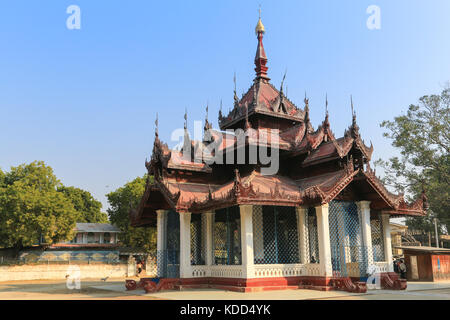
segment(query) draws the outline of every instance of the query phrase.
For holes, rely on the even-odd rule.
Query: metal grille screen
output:
[[[381,215],[382,214],[378,213],[370,217],[371,232],[372,244],[373,256],[373,260],[376,262],[385,261],[384,252],[385,254],[384,247],[383,231],[382,224]]]
[[[296,212],[294,207],[264,206],[253,206],[253,214],[254,256],[254,264],[286,264],[299,263],[298,233]]]
[[[329,219],[330,241],[332,265],[334,276],[357,277],[363,278],[367,276],[368,256],[367,247],[363,246],[361,231],[360,215],[358,213],[357,207],[354,202],[340,201],[331,201],[329,207]]]
[[[318,237],[317,218],[315,208],[310,207],[312,208],[308,208],[306,218],[307,238],[306,245],[308,253],[307,256],[309,259],[308,263],[319,263],[319,248]]]
[[[167,214],[166,226],[165,230],[166,240],[166,246],[165,250],[161,250],[157,251],[156,256],[156,260],[158,264],[159,268],[158,272],[158,276],[162,277],[173,278],[179,278],[179,261],[180,239],[180,223],[179,214],[174,211],[169,211]]]
[[[206,232],[205,228],[206,218],[203,214],[192,214],[191,217],[190,229],[191,241],[191,265],[204,265],[206,260]]]
[[[241,261],[240,216],[239,207],[235,206],[233,207],[217,210],[216,211],[214,217],[214,238],[213,236],[214,250],[213,254],[215,264],[220,265],[240,265]]]

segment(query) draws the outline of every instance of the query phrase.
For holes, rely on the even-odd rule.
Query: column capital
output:
[[[168,210],[156,210],[157,216],[159,218],[167,214]]]
[[[326,204],[322,204],[318,206],[316,206],[316,208],[319,207],[324,208],[328,208],[329,207],[329,203],[324,203]]]
[[[240,212],[246,212],[244,213],[252,212],[253,205],[247,204],[243,205],[238,206],[240,207]]]
[[[324,210],[325,209],[328,214],[329,204],[330,203],[326,203],[324,204],[320,204],[322,205],[315,206],[316,209],[316,213],[319,209],[322,213]]]
[[[308,210],[308,206],[296,206],[295,209],[297,213],[302,212],[306,212]]]
[[[364,201],[360,201],[356,202],[357,206],[358,206],[362,209],[370,209],[370,205],[371,201],[363,200]]]

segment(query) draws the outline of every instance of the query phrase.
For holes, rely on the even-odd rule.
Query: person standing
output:
[[[401,262],[399,264],[400,278],[402,279],[406,279],[406,275],[407,269],[406,265],[403,259],[399,261]]]

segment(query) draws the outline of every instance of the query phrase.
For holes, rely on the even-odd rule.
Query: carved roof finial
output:
[[[284,98],[283,88],[284,82],[286,77],[287,69],[286,69],[281,82],[279,94],[279,104],[277,107],[276,111],[278,112],[282,111],[286,113],[287,113],[287,110],[283,102]]]
[[[352,96],[351,94],[351,104],[352,120],[352,124],[355,124],[356,122],[356,113],[354,111],[354,106]]]
[[[204,129],[205,131],[209,129],[211,129],[212,126],[211,125],[208,120],[208,118],[209,104],[207,101],[206,109],[205,124]]]
[[[236,86],[236,73],[235,71],[233,79],[234,85],[234,103],[235,107],[238,105],[239,101],[239,99],[237,95]]]
[[[354,106],[352,96],[351,94],[351,105],[352,117],[352,121],[351,130],[353,137],[355,137],[359,135],[359,128],[356,122],[356,114],[354,110]]]
[[[305,122],[309,122],[309,99],[307,97],[306,90],[305,92],[305,96],[304,100],[305,106]]]
[[[248,114],[248,104],[246,101],[245,106],[245,112],[246,110],[245,119],[245,130],[247,130],[251,128],[251,124],[249,123]]]
[[[308,110],[309,112],[309,99],[307,97],[306,90],[305,93],[304,101],[305,105],[305,111]]]
[[[155,137],[158,137],[158,113],[156,113],[155,126]]]
[[[286,69],[282,79],[281,84],[280,92],[283,92],[283,85],[286,77],[287,71],[287,67]]]
[[[187,128],[187,108],[185,108],[184,121],[185,119],[184,126],[185,131]]]
[[[328,118],[328,105],[327,92],[326,94],[326,100],[325,104],[326,108],[326,118]]]

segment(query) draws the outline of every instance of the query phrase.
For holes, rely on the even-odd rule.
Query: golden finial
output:
[[[264,34],[265,33],[265,29],[263,23],[262,25],[261,16],[261,5],[259,8],[259,19],[255,29],[255,33],[257,34],[261,32],[262,33]]]

